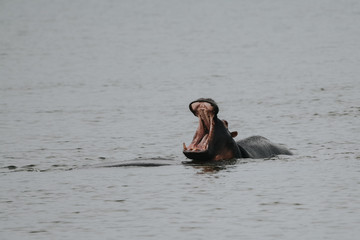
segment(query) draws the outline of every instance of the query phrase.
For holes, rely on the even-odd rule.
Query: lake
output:
[[[351,0],[257,1],[215,1],[111,0],[45,1],[3,0],[0,4],[0,180],[0,239],[302,239],[357,239],[360,234],[360,26],[360,2]],[[182,142],[190,143],[197,126],[197,120],[188,109],[188,103],[201,97],[212,97],[220,107],[219,118],[228,120],[230,131],[239,131],[236,140],[254,135],[264,136],[291,149],[293,156],[280,156],[269,159],[240,159],[230,164],[190,164],[182,152]]]

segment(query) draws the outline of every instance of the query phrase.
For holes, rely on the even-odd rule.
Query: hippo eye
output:
[[[228,128],[228,122],[226,120],[222,120],[226,128]]]

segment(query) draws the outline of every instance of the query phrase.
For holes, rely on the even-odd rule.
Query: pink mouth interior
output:
[[[197,129],[193,139],[190,145],[186,147],[185,143],[183,144],[184,150],[185,151],[190,151],[195,152],[206,151],[208,148],[209,142],[212,138],[214,127],[214,123],[213,119],[214,115],[214,110],[213,106],[209,103],[205,102],[195,102],[191,104],[191,106],[192,110],[199,119],[199,125]]]

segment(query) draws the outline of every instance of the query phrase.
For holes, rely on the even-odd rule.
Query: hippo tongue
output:
[[[189,145],[189,147],[186,147],[185,142],[184,145],[184,150],[197,151],[205,151],[207,148],[208,140],[208,136],[210,135],[206,134],[202,137],[202,138],[200,142],[198,143],[194,142]]]

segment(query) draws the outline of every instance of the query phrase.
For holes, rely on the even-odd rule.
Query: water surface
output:
[[[360,232],[360,178],[360,119],[360,67],[360,4],[356,1],[164,1],[29,1],[14,0],[0,2],[0,84],[0,239],[7,239],[230,239],[356,239]],[[198,122],[188,109],[188,103],[200,97],[213,97],[220,106],[219,117],[228,120],[230,130],[239,132],[237,139],[253,135],[261,135],[288,146],[296,155],[263,160],[238,160],[235,164],[208,166],[183,164],[182,142],[190,143]],[[157,167],[133,166],[139,163],[151,163]],[[98,167],[115,164],[129,166],[108,168]]]

